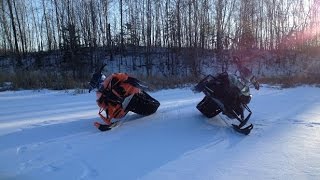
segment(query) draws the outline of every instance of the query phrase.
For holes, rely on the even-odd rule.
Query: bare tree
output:
[[[14,37],[15,47],[15,51],[18,56],[17,61],[17,65],[19,66],[23,65],[22,64],[19,48],[18,43],[18,37],[17,33],[18,33],[16,29],[15,19],[14,17],[12,5],[10,0],[7,0],[7,2],[9,10],[11,23]]]
[[[51,31],[51,27],[49,25],[49,19],[47,13],[45,4],[46,6],[47,2],[44,1],[46,0],[42,0],[43,12],[44,19],[46,28],[47,41],[48,49],[50,52],[52,49],[52,44]]]
[[[153,47],[168,47],[167,64],[173,65],[172,61],[179,63],[177,59],[169,53],[179,49],[187,48],[216,49],[218,59],[222,58],[222,52],[227,49],[243,50],[254,47],[261,49],[284,51],[288,49],[299,50],[318,47],[320,43],[319,16],[319,0],[197,0],[122,0],[118,1],[112,0],[81,0],[77,1],[69,0],[62,1],[58,0],[42,0],[37,3],[31,0],[0,0],[0,27],[1,39],[0,48],[6,51],[13,51],[19,56],[31,51],[37,51],[59,49],[65,49],[64,45],[68,45],[65,30],[70,24],[76,29],[80,47],[89,47],[93,50],[100,46],[111,48],[113,46],[118,48],[128,46],[145,46],[148,53],[152,53]]]

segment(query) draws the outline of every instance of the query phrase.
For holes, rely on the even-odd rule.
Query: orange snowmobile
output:
[[[105,124],[102,124],[96,121],[94,124],[99,130],[104,131],[110,130],[115,125],[117,121],[111,121],[114,119],[118,119],[123,117],[130,111],[138,114],[147,116],[155,113],[160,105],[159,101],[158,101],[152,97],[145,91],[148,87],[144,85],[144,83],[135,78],[132,77],[125,73],[114,73],[107,77],[101,72],[105,66],[104,64],[98,72],[94,73],[89,83],[89,92],[94,89],[97,89],[96,94],[97,98],[96,102],[99,107],[99,115]],[[106,116],[102,115],[105,111]]]

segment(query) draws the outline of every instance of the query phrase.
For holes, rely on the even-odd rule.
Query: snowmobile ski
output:
[[[250,133],[253,128],[253,125],[251,124],[248,126],[244,128],[241,128],[240,126],[233,124],[232,125],[234,130],[242,134],[247,135]]]
[[[101,131],[108,131],[114,128],[119,126],[119,122],[115,122],[109,125],[103,124],[101,124],[97,122],[95,122],[95,126]]]

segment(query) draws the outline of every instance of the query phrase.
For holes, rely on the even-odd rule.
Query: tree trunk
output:
[[[17,35],[16,26],[14,20],[13,10],[12,5],[10,0],[7,0],[8,5],[9,9],[10,16],[12,28],[14,36],[15,42],[15,52],[17,56],[17,65],[20,66],[22,65],[22,62],[19,49],[18,43],[18,39]]]

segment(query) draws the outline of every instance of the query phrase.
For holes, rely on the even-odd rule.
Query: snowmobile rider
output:
[[[128,74],[124,73],[114,73],[101,81],[100,87],[96,93],[97,99],[97,104],[100,108],[99,113],[99,115],[107,125],[111,125],[111,119],[115,117],[120,118],[126,114],[123,109],[122,106],[123,98],[127,96],[130,93],[137,93],[138,89],[134,88],[131,88],[127,83],[131,78]],[[104,111],[106,111],[106,117],[101,114]],[[94,126],[98,126],[97,122]]]
[[[240,74],[241,79],[243,80],[245,84],[249,86],[250,82],[254,86],[256,90],[259,90],[260,84],[259,86],[259,82],[256,79],[256,78],[249,69],[241,65],[240,59],[236,56],[234,56],[233,59],[234,63],[235,63]]]
[[[125,73],[114,73],[109,76],[106,79],[105,76],[102,76],[100,86],[97,92],[96,93],[97,101],[96,99],[97,104],[100,108],[99,113],[99,115],[108,126],[112,123],[111,120],[113,117],[119,118],[123,117],[126,113],[124,109],[122,108],[122,104],[124,97],[126,97],[130,94],[134,93],[138,93],[139,89],[135,88],[131,88],[133,87],[128,85],[128,83],[133,79]],[[95,123],[95,126],[98,127],[100,126],[99,123]],[[106,112],[106,116],[103,116],[102,113],[104,111]]]
[[[239,100],[241,103],[248,104],[251,100],[251,98],[249,86],[250,82],[255,88],[255,89],[259,90],[259,84],[255,77],[248,68],[242,66],[238,57],[234,57],[234,63],[236,64],[237,68],[237,72],[239,72],[239,75],[225,72],[218,75],[217,78],[221,80],[222,84],[221,90],[222,89],[224,89],[228,95],[222,95],[220,96],[225,96],[226,102],[229,106],[225,107],[228,108],[236,108],[238,104],[239,106]]]

